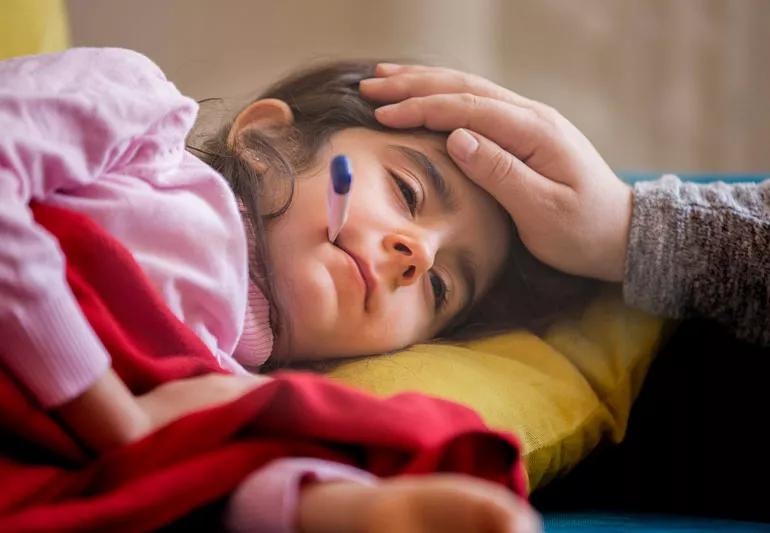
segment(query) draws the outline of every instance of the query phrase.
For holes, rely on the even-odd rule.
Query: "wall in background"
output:
[[[346,57],[408,58],[460,68],[482,74],[521,93],[554,105],[583,130],[616,169],[636,170],[770,172],[770,2],[764,0],[580,0],[529,0],[392,0],[388,1],[348,0],[302,1],[208,0],[68,0],[73,45],[120,46],[136,49],[152,57],[183,92],[197,98],[216,96],[246,98],[284,74],[313,60]]]

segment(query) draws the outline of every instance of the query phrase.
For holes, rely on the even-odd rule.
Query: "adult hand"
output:
[[[447,150],[458,167],[472,180],[491,194],[512,216],[523,244],[541,261],[568,273],[617,282],[622,281],[632,209],[632,189],[616,176],[584,135],[557,111],[543,104],[523,97],[480,77],[444,68],[380,64],[375,73],[379,77],[361,81],[360,88],[363,96],[377,102],[397,102],[376,109],[376,117],[383,125],[394,128],[422,127],[437,131],[453,131],[447,140]]]
[[[103,376],[81,395],[56,409],[57,413],[86,446],[95,451],[100,452],[135,441],[169,423],[190,413],[234,400],[269,380],[267,376],[255,375],[239,376],[223,374],[210,374],[164,383],[142,396],[134,396],[111,367]]]

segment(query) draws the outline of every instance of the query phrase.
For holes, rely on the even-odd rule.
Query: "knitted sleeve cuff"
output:
[[[20,312],[0,319],[0,337],[3,341],[0,351],[0,359],[17,379],[36,397],[42,406],[48,408],[57,406],[77,397],[102,376],[110,368],[110,359],[104,347],[94,332],[71,294],[65,290],[41,302],[26,306]]]

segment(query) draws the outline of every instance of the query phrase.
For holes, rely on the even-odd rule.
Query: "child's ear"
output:
[[[278,99],[268,98],[258,100],[252,103],[240,112],[236,118],[232,126],[228,135],[228,145],[233,146],[236,139],[241,133],[248,129],[253,128],[266,132],[282,130],[293,123],[294,118],[291,109],[287,103]]]

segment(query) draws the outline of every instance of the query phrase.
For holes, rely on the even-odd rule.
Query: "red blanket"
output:
[[[18,531],[104,529],[112,531],[150,530],[176,522],[193,512],[216,520],[217,505],[252,471],[275,457],[306,456],[333,460],[360,467],[380,476],[445,471],[468,473],[504,484],[522,495],[525,491],[524,473],[514,437],[489,430],[475,413],[461,406],[416,394],[404,394],[383,400],[339,385],[319,376],[300,373],[279,373],[274,380],[230,404],[195,413],[165,427],[141,441],[96,458],[87,454],[56,420],[38,407],[0,366],[0,531]],[[115,369],[135,393],[143,393],[161,382],[220,370],[205,346],[169,312],[127,250],[88,218],[59,208],[37,205],[33,208],[36,220],[57,237],[67,259],[67,279],[87,317],[112,356]]]

